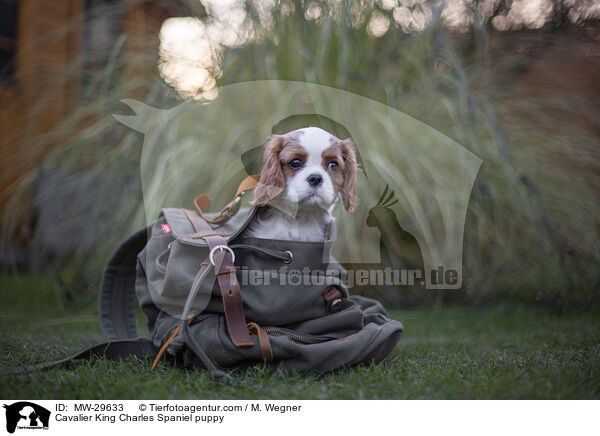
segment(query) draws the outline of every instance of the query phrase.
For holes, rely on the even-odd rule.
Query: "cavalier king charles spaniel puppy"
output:
[[[309,127],[296,130],[283,135],[273,135],[266,145],[264,156],[264,166],[261,173],[259,183],[255,190],[253,204],[259,207],[257,214],[246,230],[244,235],[258,238],[301,241],[324,241],[328,224],[334,220],[331,213],[338,198],[342,201],[344,208],[352,214],[358,203],[356,187],[357,162],[351,139],[342,140],[319,128]]]

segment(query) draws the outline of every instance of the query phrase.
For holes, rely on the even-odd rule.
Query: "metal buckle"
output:
[[[289,251],[285,251],[285,255],[286,253],[288,256],[288,258],[283,260],[284,263],[288,264],[292,262],[293,258],[293,254]]]
[[[342,299],[338,298],[337,298],[330,302],[330,303],[328,308],[330,313],[336,313],[341,310],[342,304]]]
[[[218,245],[211,249],[211,250],[209,254],[209,260],[211,264],[212,264],[214,268],[216,266],[214,260],[214,253],[217,249],[220,251],[227,251],[231,254],[232,258],[232,263],[236,262],[235,261],[235,255],[232,249],[226,245]]]
[[[222,216],[225,218],[230,218],[234,216],[239,210],[241,206],[241,201],[242,197],[245,193],[246,192],[242,192],[230,203],[222,210]]]
[[[241,200],[243,196],[245,192],[246,191],[242,192],[234,199],[233,204],[229,210],[227,212],[228,216],[232,216],[236,214],[239,210],[241,206]]]

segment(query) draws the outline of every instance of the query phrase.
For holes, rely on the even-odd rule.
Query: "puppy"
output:
[[[324,240],[327,227],[333,219],[331,213],[338,198],[342,201],[344,207],[349,213],[353,213],[358,203],[356,188],[357,161],[351,140],[342,140],[319,128],[309,127],[296,130],[283,135],[273,135],[266,146],[264,157],[264,166],[261,173],[259,183],[254,192],[254,204],[259,207],[257,215],[245,231],[245,235],[258,238],[315,242]]]

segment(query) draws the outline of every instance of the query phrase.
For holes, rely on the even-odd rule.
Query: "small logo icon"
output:
[[[162,224],[161,227],[164,233],[167,234],[171,232],[172,230],[170,225],[168,224]]]
[[[51,412],[43,407],[31,402],[22,401],[8,405],[4,405],[6,417],[6,428],[9,433],[14,433],[16,429],[48,429],[50,416]]]

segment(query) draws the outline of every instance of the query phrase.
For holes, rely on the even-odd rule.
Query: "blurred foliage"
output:
[[[210,50],[214,64],[207,68],[217,87],[243,81],[270,79],[306,81],[343,89],[379,101],[415,117],[457,141],[484,160],[470,200],[464,239],[465,294],[448,296],[480,304],[506,300],[542,301],[559,307],[596,302],[600,296],[598,218],[600,214],[598,167],[598,107],[584,104],[577,95],[551,94],[510,99],[489,70],[489,41],[493,31],[539,26],[550,40],[555,29],[588,17],[584,2],[555,1],[541,24],[515,21],[508,25],[497,18],[510,19],[513,2],[497,1],[449,2],[445,9],[441,2],[310,1],[288,0],[275,3],[244,1],[242,18],[235,29],[239,40],[213,38]],[[143,93],[145,103],[159,108],[175,106],[185,92],[179,92],[165,67],[145,75],[131,65],[168,62],[168,55],[156,50],[160,41],[144,41],[148,48],[134,52],[125,50],[125,36],[118,38],[101,69],[86,71],[78,59],[60,74],[89,77],[79,102],[59,128],[70,135],[59,148],[51,145],[50,137],[31,138],[47,155],[43,165],[74,170],[72,182],[83,197],[100,184],[120,196],[108,215],[89,224],[100,237],[65,257],[50,253],[50,263],[65,283],[77,290],[84,283],[94,283],[108,254],[128,231],[144,224],[144,211],[139,189],[123,187],[137,185],[142,136],[116,123],[110,114],[126,111],[117,101]],[[3,236],[14,234],[14,223],[26,214],[30,203],[24,200],[34,192],[39,170],[30,173],[2,217]],[[217,15],[209,5],[199,19],[208,34],[211,25],[224,35],[228,14]],[[584,116],[592,120],[592,127],[560,124],[561,115],[547,109],[559,106],[573,118]],[[204,144],[207,153],[215,158],[215,175],[232,157],[219,152],[219,144]],[[47,245],[38,227],[36,235],[25,235],[34,253],[43,253]],[[199,98],[210,104],[210,99],[218,98],[204,80]],[[460,8],[466,18],[453,21],[447,8]],[[56,190],[39,199],[40,204],[51,208]],[[100,174],[120,174],[121,182],[112,177],[99,183]],[[52,91],[40,105],[51,106]],[[74,220],[81,220],[81,211],[73,210]],[[129,2],[112,6],[117,9],[131,6]],[[448,297],[439,292],[437,302]],[[582,167],[590,169],[583,178]],[[193,16],[193,9],[181,14]],[[70,227],[64,217],[61,226]]]

